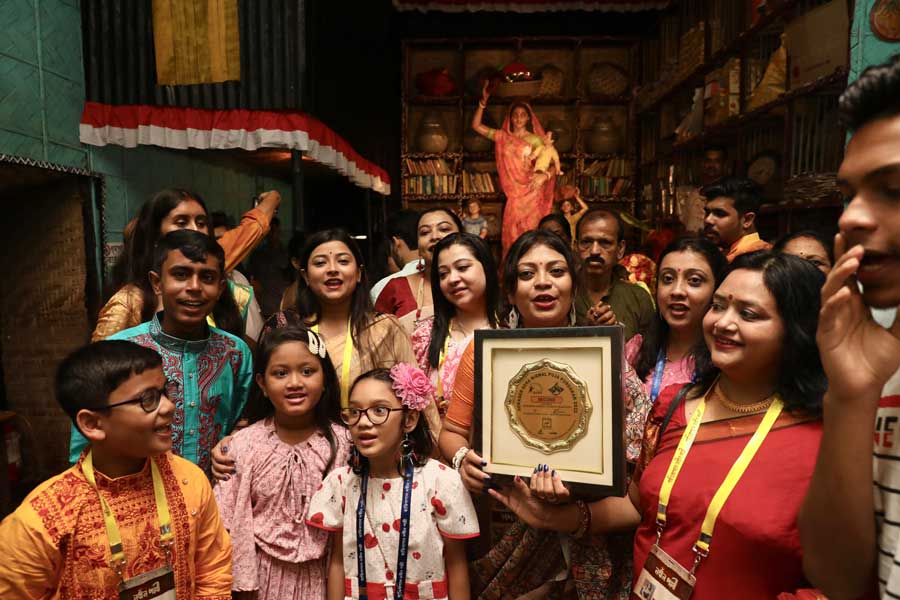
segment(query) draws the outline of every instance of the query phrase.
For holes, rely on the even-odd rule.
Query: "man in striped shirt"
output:
[[[817,466],[799,519],[806,575],[832,599],[857,598],[877,588],[881,598],[900,598],[900,318],[896,317],[900,298],[900,55],[895,55],[888,63],[867,69],[840,97],[840,110],[853,133],[838,174],[838,185],[847,203],[839,222],[840,233],[835,240],[836,264],[825,282],[817,339],[829,386],[824,402],[824,430]]]

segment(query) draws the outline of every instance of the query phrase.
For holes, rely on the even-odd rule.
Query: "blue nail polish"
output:
[[[487,462],[486,461],[482,461],[481,464],[483,466],[487,466]]]
[[[535,473],[537,473],[538,469],[538,467],[535,467],[533,471],[533,475]]]
[[[223,445],[221,448],[221,449],[223,453],[227,453],[228,449],[228,447],[227,445]]]
[[[551,475],[555,477],[556,476],[556,472],[554,469],[551,474]]]

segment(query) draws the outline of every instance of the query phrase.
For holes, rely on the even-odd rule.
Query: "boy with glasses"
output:
[[[0,598],[169,598],[230,599],[231,575],[231,544],[220,519],[209,482],[201,471],[191,463],[170,453],[175,406],[166,395],[166,379],[161,358],[156,352],[127,341],[101,341],[79,349],[63,361],[56,374],[56,399],[90,444],[73,467],[38,486],[0,526],[0,543],[5,557],[0,563]]]
[[[224,252],[214,240],[196,231],[180,230],[162,236],[155,251],[154,268],[149,274],[154,290],[162,299],[163,309],[150,321],[118,333],[108,338],[129,340],[158,352],[163,358],[164,371],[168,380],[167,393],[175,405],[172,436],[172,452],[193,462],[209,474],[212,448],[234,428],[246,402],[252,379],[252,354],[244,341],[222,330],[208,325],[206,319],[225,289]],[[75,463],[87,441],[73,428],[70,446],[70,460]]]

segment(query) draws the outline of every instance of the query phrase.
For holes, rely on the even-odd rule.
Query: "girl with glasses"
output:
[[[214,491],[224,525],[230,532],[233,548],[233,598],[284,599],[325,597],[328,535],[303,523],[308,514],[309,502],[327,473],[346,465],[350,444],[348,432],[339,421],[340,390],[336,372],[328,356],[323,339],[305,327],[292,326],[273,330],[263,337],[258,350],[255,377],[262,418],[233,436],[229,444],[229,456],[235,460],[235,472],[217,484]]]
[[[328,570],[328,598],[357,598],[366,593],[369,598],[470,598],[464,540],[480,535],[473,504],[457,473],[432,458],[432,438],[421,411],[434,403],[432,383],[420,369],[402,362],[389,370],[377,369],[361,375],[352,385],[348,406],[340,412],[354,442],[350,466],[332,472],[312,499],[307,524],[332,533],[331,559]]]

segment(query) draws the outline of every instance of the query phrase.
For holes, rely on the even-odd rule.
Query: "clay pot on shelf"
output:
[[[589,151],[596,154],[615,154],[621,151],[622,143],[622,136],[621,132],[610,116],[599,116],[595,120],[591,129],[588,133],[587,144]]]
[[[416,146],[420,152],[427,153],[440,153],[445,151],[448,147],[449,139],[443,121],[437,112],[432,111],[425,114],[420,122],[416,137]]]
[[[547,122],[545,129],[553,132],[554,145],[559,153],[565,153],[571,151],[574,141],[574,133],[568,122],[562,119],[552,119]]]

